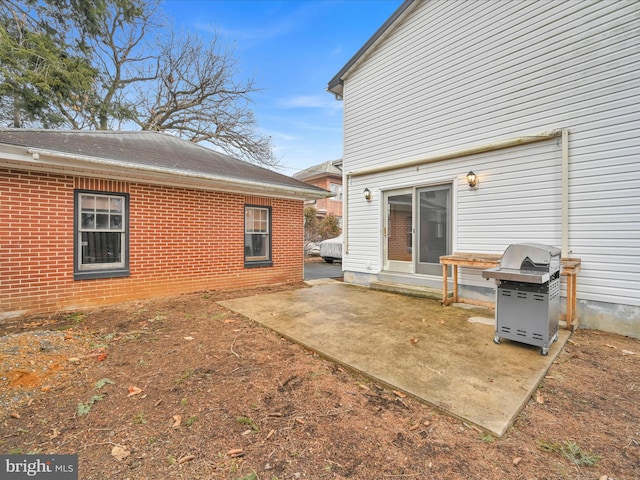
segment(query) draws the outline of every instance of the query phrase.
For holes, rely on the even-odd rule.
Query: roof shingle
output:
[[[91,159],[99,161],[119,162],[124,165],[141,166],[151,170],[173,171],[177,175],[225,178],[237,182],[257,183],[292,189],[309,191],[312,196],[322,196],[323,190],[282,174],[260,167],[170,135],[151,131],[79,131],[16,129],[0,129],[0,144],[6,144],[44,152],[53,156],[59,154]]]

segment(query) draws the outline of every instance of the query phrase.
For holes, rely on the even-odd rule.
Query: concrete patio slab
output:
[[[559,340],[551,345],[548,356],[541,356],[539,348],[508,341],[498,345],[493,342],[494,327],[485,321],[479,321],[478,310],[460,309],[461,315],[443,320],[443,309],[459,309],[455,306],[442,307],[438,301],[373,290],[329,279],[306,282],[312,287],[218,302],[223,306],[243,315],[312,350],[329,359],[363,374],[376,381],[418,398],[450,414],[477,425],[501,437],[533,393],[571,334],[565,330],[560,331]],[[493,316],[488,309],[485,316]]]

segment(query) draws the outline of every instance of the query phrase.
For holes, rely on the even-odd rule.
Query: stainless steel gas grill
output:
[[[501,259],[499,267],[482,271],[483,278],[494,278],[497,285],[495,309],[496,327],[494,342],[499,344],[502,338],[541,347],[541,355],[547,355],[550,344],[558,339],[558,330],[560,301],[560,249],[553,246],[534,243],[519,243],[508,246]]]

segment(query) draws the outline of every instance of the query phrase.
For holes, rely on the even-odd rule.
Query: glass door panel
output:
[[[417,231],[416,246],[417,250],[416,263],[416,273],[435,275],[442,275],[442,268],[439,262],[439,256],[451,254],[451,185],[445,185],[418,189],[416,193],[418,198]]]
[[[402,272],[408,273],[412,272],[413,262],[413,250],[412,246],[413,228],[413,195],[411,190],[402,190],[404,191],[389,192],[385,194],[386,200],[385,216],[384,241],[385,250],[384,267],[385,270]]]

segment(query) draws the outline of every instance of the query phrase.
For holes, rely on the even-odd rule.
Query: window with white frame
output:
[[[334,197],[330,197],[331,200],[338,201],[342,201],[343,199],[343,188],[342,184],[332,183],[330,183],[330,191],[335,195]]]
[[[75,197],[75,267],[74,275],[76,279],[125,276],[129,275],[128,260],[128,194],[122,194],[86,191],[77,190]]]
[[[244,257],[246,266],[254,266],[271,265],[271,207],[245,205],[244,233]]]

